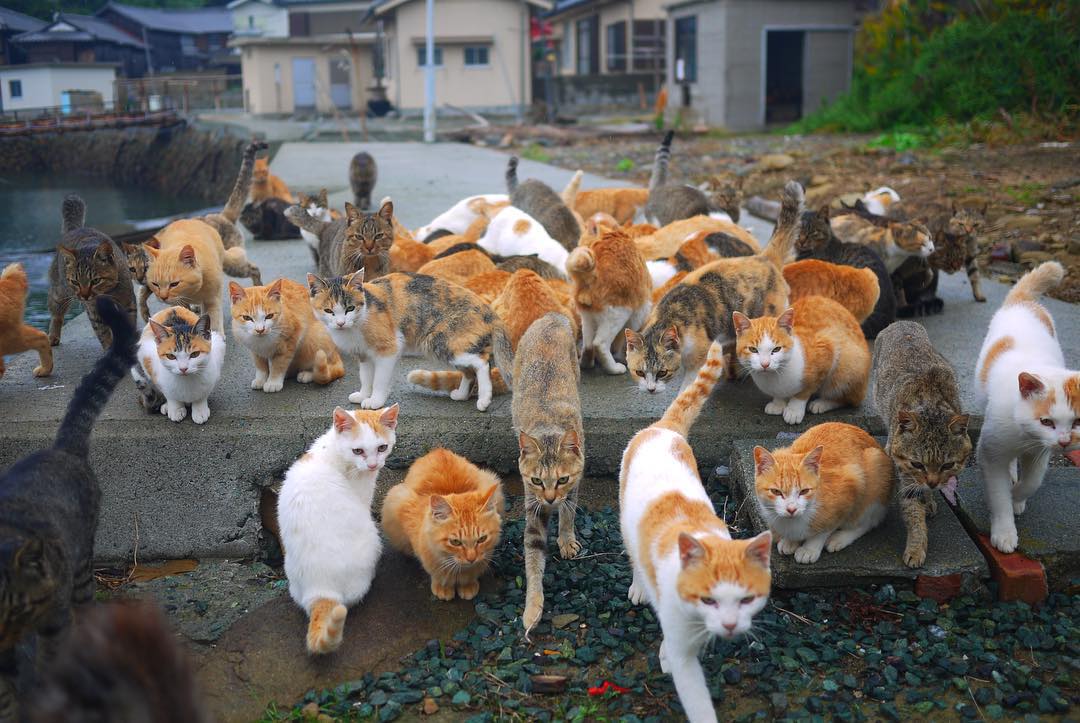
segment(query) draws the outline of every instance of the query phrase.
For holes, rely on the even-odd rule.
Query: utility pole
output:
[[[528,61],[530,46],[530,20],[527,0],[521,0],[521,22],[522,30],[521,34],[520,73],[520,102],[517,109],[516,120],[519,125],[524,124],[528,65]]]
[[[434,0],[426,0],[426,49],[425,80],[425,98],[423,123],[424,143],[435,143],[435,111],[434,107],[435,95],[434,32]]]

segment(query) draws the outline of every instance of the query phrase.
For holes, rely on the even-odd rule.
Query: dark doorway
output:
[[[801,119],[803,104],[803,68],[805,31],[768,31],[767,36],[765,101],[766,105],[765,120],[767,124],[792,122]]]

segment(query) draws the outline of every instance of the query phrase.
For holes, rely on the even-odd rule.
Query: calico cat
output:
[[[915,257],[926,259],[934,252],[934,244],[929,230],[921,223],[897,221],[868,213],[857,204],[856,208],[839,210],[830,220],[832,230],[841,242],[869,246],[880,255],[891,274],[908,258]]]
[[[134,360],[135,335],[129,309],[123,309],[109,296],[101,295],[92,300],[96,318],[110,330],[111,346],[76,388],[52,446],[16,461],[0,477],[0,720],[19,720],[14,684],[20,675],[16,646],[37,639],[37,668],[54,659],[72,621],[72,606],[90,602],[94,596],[93,551],[99,511],[100,487],[88,459],[90,433],[102,409]]]
[[[341,276],[362,269],[369,281],[389,273],[390,267],[390,250],[395,237],[392,201],[386,200],[376,213],[370,214],[361,211],[350,203],[345,204],[346,214],[344,218],[330,222],[324,222],[310,216],[305,209],[294,205],[286,211],[287,218],[301,229],[305,229],[319,237],[318,260],[319,274],[323,276]]]
[[[680,702],[690,723],[706,723],[717,721],[713,703],[698,657],[702,649],[715,637],[730,639],[749,631],[753,617],[766,606],[770,589],[770,557],[772,538],[768,530],[749,540],[732,540],[724,520],[717,515],[699,476],[697,462],[685,438],[724,369],[722,344],[713,342],[695,380],[679,394],[658,422],[636,433],[625,450],[620,469],[620,529],[633,572],[633,580],[627,596],[635,606],[647,601],[656,613],[663,635],[659,656],[662,671],[671,674]]]
[[[1067,369],[1053,319],[1037,298],[1061,284],[1066,270],[1056,260],[1043,263],[1018,280],[992,319],[975,367],[977,396],[986,403],[984,421],[975,456],[983,473],[991,519],[991,542],[1000,552],[1014,552],[1019,541],[1014,516],[1024,513],[1027,501],[1041,486],[1053,449],[1070,450],[1080,445],[1080,372]]]
[[[598,237],[584,239],[584,244],[573,251],[566,260],[566,268],[572,282],[574,305],[581,319],[583,351],[580,362],[584,368],[590,368],[598,357],[604,371],[609,374],[624,374],[627,366],[616,361],[611,352],[612,342],[625,327],[639,328],[649,313],[651,306],[651,281],[647,267],[633,240],[620,229],[604,229]]]
[[[664,286],[675,276],[680,273],[686,274],[700,267],[717,260],[721,257],[713,252],[705,243],[705,239],[709,234],[702,232],[693,236],[679,247],[678,251],[670,258],[647,261],[654,290]]]
[[[754,449],[756,502],[776,539],[778,553],[793,556],[797,563],[810,564],[819,559],[823,549],[833,553],[844,549],[881,523],[885,517],[895,486],[895,474],[892,461],[878,443],[865,431],[852,425],[832,422],[816,425],[802,434],[788,447],[770,452],[759,446]]]
[[[197,218],[212,226],[219,234],[225,249],[244,246],[244,237],[237,225],[243,210],[252,185],[255,155],[268,147],[267,143],[260,141],[252,141],[244,150],[242,161],[235,184],[226,203],[221,212],[204,215]],[[261,284],[261,280],[255,279],[254,284]]]
[[[138,362],[132,369],[132,374],[140,390],[155,390],[165,397],[165,403],[160,406],[160,412],[174,422],[181,422],[187,415],[187,405],[191,404],[191,418],[197,424],[204,424],[210,416],[208,398],[219,380],[225,354],[225,340],[221,332],[211,331],[210,315],[199,316],[185,307],[175,306],[163,310],[152,316],[141,336],[138,349]],[[144,392],[144,399],[148,397],[148,392]]]
[[[648,191],[648,200],[644,208],[644,216],[649,223],[662,227],[676,221],[700,215],[709,216],[715,214],[716,218],[735,223],[739,217],[739,201],[742,184],[722,184],[713,192],[708,194],[692,186],[666,182],[671,153],[670,148],[675,131],[669,131],[657,149]]]
[[[63,235],[49,269],[49,288],[47,300],[50,317],[48,336],[52,346],[59,345],[65,315],[72,301],[77,298],[82,302],[97,337],[104,349],[111,345],[111,328],[98,315],[94,299],[100,296],[108,296],[118,303],[128,314],[130,322],[134,325],[137,319],[135,297],[131,276],[123,252],[108,235],[85,225],[86,205],[78,195],[69,195],[63,201],[61,210]]]
[[[330,223],[333,219],[329,205],[326,188],[322,188],[317,194],[310,196],[300,193],[297,205],[307,211],[308,215],[324,223]],[[301,236],[308,245],[314,261],[317,268],[319,261],[319,236],[311,231],[304,229],[299,229]]]
[[[736,332],[736,352],[739,362],[747,369],[758,388],[773,399],[765,407],[766,414],[781,415],[788,424],[801,424],[807,409],[812,414],[819,414],[844,406],[858,406],[865,396],[871,367],[871,356],[868,345],[854,316],[841,304],[822,296],[810,296],[795,302],[778,317],[768,316],[752,319],[739,312],[734,312],[733,321]],[[813,402],[808,402],[812,395],[818,396]]]
[[[391,545],[406,554],[415,556],[430,576],[432,594],[440,600],[472,599],[479,593],[479,580],[489,566],[492,554],[499,543],[505,503],[499,478],[446,449],[438,448],[414,461],[402,482],[389,490],[383,502],[381,516],[383,531]]]
[[[149,255],[146,251],[142,243],[121,243],[122,247],[125,253],[127,260],[129,272],[134,283],[139,285],[138,294],[138,311],[144,321],[149,321],[150,315],[148,301],[152,293],[146,282],[146,274],[150,261]]]
[[[250,387],[269,393],[281,391],[285,377],[293,377],[300,383],[327,384],[346,375],[343,362],[328,331],[315,317],[309,302],[308,289],[301,284],[282,278],[265,287],[258,286],[245,289],[234,282],[229,284],[233,336],[251,352],[256,373]]]
[[[377,165],[374,158],[368,153],[360,151],[351,158],[349,169],[349,181],[354,197],[355,206],[362,211],[367,211],[371,206],[371,196],[375,186],[377,177]]]
[[[471,292],[456,284],[429,276],[394,273],[367,284],[361,271],[348,276],[325,280],[309,273],[308,278],[312,306],[318,319],[326,326],[342,354],[357,356],[360,362],[360,390],[350,395],[350,401],[366,409],[381,407],[389,395],[396,363],[406,348],[416,348],[427,356],[463,371],[462,384],[450,396],[457,401],[468,399],[474,378],[478,387],[477,409],[484,412],[491,403],[492,392],[489,359],[494,358],[508,387],[512,385],[511,372],[513,355],[505,327],[490,308]]]
[[[896,300],[889,273],[880,256],[869,247],[843,243],[833,233],[830,223],[830,210],[828,205],[822,205],[817,212],[805,211],[800,215],[798,236],[795,246],[798,260],[815,259],[858,268],[867,268],[873,271],[877,279],[879,291],[878,299],[873,311],[860,326],[866,339],[874,339],[878,333],[896,319]]]
[[[567,252],[576,248],[582,235],[583,224],[571,209],[573,205],[572,200],[568,202],[544,183],[535,179],[529,179],[519,184],[517,173],[518,161],[517,157],[511,157],[508,163],[506,174],[506,180],[509,193],[510,205],[522,211],[540,224],[551,238],[555,239]]]
[[[519,443],[518,467],[524,486],[526,521],[524,536],[526,599],[522,620],[527,635],[542,617],[544,603],[543,585],[549,520],[553,510],[558,512],[558,546],[563,559],[575,558],[581,549],[574,528],[580,484],[584,470],[584,433],[578,387],[580,376],[574,331],[565,315],[553,312],[540,317],[526,330],[516,350],[514,376],[519,381],[512,400],[512,419]]]
[[[399,409],[397,404],[385,409],[348,412],[338,406],[333,412],[331,425],[287,471],[278,498],[278,524],[285,554],[284,567],[291,597],[310,617],[305,643],[310,654],[328,654],[340,647],[348,607],[360,602],[369,591],[383,547],[371,510],[377,478],[395,444]]]
[[[451,234],[463,234],[471,225],[487,211],[494,217],[494,213],[509,205],[509,197],[505,194],[485,194],[465,198],[458,202],[448,210],[437,216],[428,224],[417,229],[415,236],[418,240],[428,243],[435,239],[431,236],[439,231]]]
[[[721,259],[692,271],[669,291],[653,308],[640,334],[628,329],[626,336],[628,365],[640,388],[653,393],[663,390],[668,382],[683,372],[684,385],[692,382],[712,341],[719,339],[725,345],[736,340],[731,318],[733,310],[755,316],[779,313],[788,304],[788,288],[780,270],[791,249],[803,196],[801,187],[792,181],[785,187],[782,212],[766,249],[756,256]]]
[[[467,250],[459,253],[455,253],[435,259],[421,266],[416,273],[441,278],[459,284],[463,284],[470,278],[481,273],[493,271],[497,268],[488,254],[481,250]]]
[[[812,295],[825,297],[837,302],[849,310],[860,325],[873,313],[879,294],[877,278],[872,269],[851,267],[813,259],[808,259],[784,265],[783,275],[790,288],[790,301],[794,302]]]
[[[294,198],[283,180],[270,172],[268,159],[264,157],[254,160],[253,179],[250,192],[250,199],[252,203],[258,203],[271,198],[277,198],[290,203],[294,203]]]
[[[687,240],[700,233],[705,232],[710,235],[718,233],[722,233],[742,242],[751,249],[751,254],[760,253],[760,245],[750,232],[728,221],[703,215],[699,215],[676,221],[652,232],[635,236],[635,242],[647,260],[672,257]],[[718,255],[728,257],[740,254],[734,253],[721,253],[728,242],[723,237],[711,240],[709,244]]]
[[[509,207],[500,211],[492,219],[483,235],[476,243],[490,253],[505,257],[524,254],[536,254],[538,258],[557,269],[565,269],[568,252],[566,248],[548,234],[547,230],[535,219],[525,212],[515,207]]]
[[[598,213],[609,214],[618,225],[632,221],[638,214],[642,213],[649,197],[649,189],[635,188],[603,188],[585,190],[578,192],[573,208],[582,217],[587,219]]]
[[[39,364],[33,371],[34,377],[45,377],[51,375],[53,368],[53,356],[50,341],[46,334],[24,323],[23,318],[29,286],[26,274],[21,264],[13,263],[5,267],[0,276],[0,378],[5,372],[3,357],[31,350],[38,352]]]
[[[880,216],[891,216],[893,211],[900,202],[900,195],[894,190],[886,186],[882,186],[875,190],[864,194],[861,200],[868,212]]]
[[[957,477],[971,453],[972,445],[968,430],[969,416],[962,412],[960,393],[952,367],[933,347],[923,326],[909,321],[899,321],[886,328],[875,341],[873,394],[875,409],[889,432],[885,449],[897,467],[900,484],[900,505],[907,532],[903,561],[908,567],[920,567],[925,560],[928,542],[927,515],[936,513],[936,488],[955,488]]]

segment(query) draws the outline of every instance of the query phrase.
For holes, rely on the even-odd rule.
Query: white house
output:
[[[109,63],[35,63],[22,65],[0,66],[0,106],[5,112],[58,106],[68,108],[80,106],[88,99],[98,99],[107,105],[115,100],[114,85],[118,65]]]

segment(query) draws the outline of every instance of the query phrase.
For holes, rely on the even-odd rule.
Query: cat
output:
[[[551,281],[557,281],[564,284],[566,278],[565,263],[561,266],[556,266],[540,258],[538,254],[517,254],[508,256],[500,256],[500,260],[496,264],[497,269],[513,273],[522,269],[530,270],[545,279]]]
[[[512,418],[519,444],[518,469],[524,485],[526,520],[524,536],[526,599],[522,620],[527,635],[542,617],[544,601],[543,585],[549,520],[553,510],[558,512],[558,543],[561,556],[565,559],[576,557],[581,549],[574,530],[578,498],[585,460],[584,433],[578,387],[580,379],[574,330],[565,315],[551,312],[534,321],[522,337],[515,356],[514,378],[519,381],[512,400]]]
[[[191,404],[191,419],[197,424],[204,424],[209,418],[208,398],[219,380],[225,354],[225,338],[220,332],[212,331],[210,317],[206,314],[199,316],[185,307],[176,306],[165,309],[152,316],[142,334],[138,348],[138,362],[132,369],[132,375],[145,399],[149,398],[146,390],[155,390],[165,397],[165,403],[160,406],[160,412],[174,422],[181,422],[187,415],[187,405]],[[150,407],[149,402],[144,402],[144,407]]]
[[[881,256],[889,272],[893,272],[909,257],[927,258],[934,252],[934,244],[930,232],[924,225],[913,222],[901,222],[867,213],[858,207],[852,209],[840,209],[829,221],[834,233],[841,242],[869,246]]]
[[[381,509],[382,528],[390,544],[402,552],[416,557],[431,578],[430,588],[433,595],[440,600],[452,600],[456,596],[467,601],[475,598],[480,588],[479,579],[489,567],[492,554],[499,543],[505,503],[499,478],[493,473],[482,470],[464,458],[444,448],[437,448],[414,461],[402,482],[388,490]]]
[[[454,283],[424,275],[395,273],[365,284],[363,271],[348,276],[325,279],[309,274],[308,279],[312,307],[317,317],[327,328],[342,354],[357,357],[360,362],[360,390],[349,395],[350,401],[366,409],[382,407],[389,395],[397,362],[406,348],[419,350],[427,356],[464,371],[461,386],[451,394],[451,399],[468,400],[473,380],[478,386],[477,410],[485,411],[491,403],[492,389],[489,361],[493,356],[508,387],[512,386],[513,355],[505,327],[492,310],[473,293]]]
[[[860,326],[866,339],[873,339],[886,327],[896,319],[896,300],[889,272],[880,256],[870,247],[843,243],[833,233],[830,223],[830,210],[827,204],[815,211],[804,211],[799,218],[799,231],[795,246],[798,260],[815,259],[858,268],[868,268],[874,272],[878,282],[879,294],[874,310]]]
[[[428,244],[433,240],[432,235],[438,232],[447,232],[451,234],[463,234],[473,222],[484,215],[486,208],[496,212],[509,205],[509,197],[505,194],[483,194],[462,199],[449,209],[436,217],[428,224],[417,229],[414,237]]]
[[[598,213],[605,213],[610,215],[617,224],[623,224],[629,222],[642,213],[649,196],[649,189],[637,188],[599,188],[579,191],[573,209],[581,216],[587,219]]]
[[[736,339],[731,317],[733,310],[755,316],[779,313],[788,303],[788,288],[780,270],[790,251],[796,230],[796,222],[803,198],[801,186],[792,181],[785,187],[782,212],[766,249],[756,256],[721,259],[692,271],[669,291],[653,308],[640,333],[630,330],[625,333],[628,365],[640,388],[652,393],[664,390],[668,382],[683,373],[684,384],[692,383],[711,342],[718,339],[729,345]]]
[[[362,211],[367,211],[371,206],[371,196],[375,186],[377,177],[377,165],[375,159],[368,153],[362,151],[355,154],[350,161],[349,172],[349,181],[354,197],[354,205]]]
[[[506,180],[509,193],[510,205],[522,211],[541,225],[550,237],[554,239],[568,252],[573,250],[577,247],[583,231],[583,222],[571,209],[573,205],[572,199],[567,201],[544,183],[535,179],[530,179],[519,183],[517,175],[518,158],[514,156],[509,159],[506,174]]]
[[[878,300],[879,290],[876,274],[871,269],[850,267],[814,259],[808,259],[784,265],[783,275],[790,289],[790,301],[794,302],[813,295],[829,298],[847,308],[861,325],[873,312]]]
[[[573,288],[573,302],[581,320],[583,350],[580,362],[584,368],[592,367],[597,357],[605,373],[616,375],[626,373],[627,366],[614,359],[611,350],[612,342],[625,327],[639,328],[647,317],[651,307],[651,280],[645,261],[631,238],[620,229],[604,229],[600,236],[587,239],[567,257],[566,266]]]
[[[644,208],[645,220],[661,228],[676,221],[700,215],[709,216],[716,213],[716,218],[730,222],[737,222],[739,215],[739,199],[741,191],[741,183],[720,185],[713,193],[708,194],[692,186],[666,182],[671,153],[670,148],[675,131],[668,131],[656,152],[648,192],[648,200]]]
[[[931,216],[928,226],[935,241],[935,250],[928,259],[930,266],[936,270],[952,274],[964,269],[969,280],[973,297],[978,302],[985,302],[986,298],[981,289],[981,279],[977,261],[979,248],[977,234],[985,222],[986,204],[979,210],[972,208],[960,208],[954,202],[949,211]]]
[[[898,321],[886,328],[877,338],[874,351],[873,396],[875,409],[889,433],[885,449],[896,465],[900,483],[900,507],[907,531],[907,539],[902,558],[908,567],[920,567],[925,561],[928,543],[927,514],[936,514],[936,488],[955,488],[956,479],[973,450],[968,430],[969,416],[962,412],[960,392],[952,367],[934,348],[923,326],[911,321]]]
[[[720,258],[721,257],[712,251],[704,241],[710,235],[702,232],[692,236],[683,244],[679,248],[673,256],[666,259],[651,260],[646,262],[651,277],[654,290],[659,288],[670,282],[672,278],[681,272],[685,274]]]
[[[299,195],[298,206],[307,211],[308,215],[324,223],[329,223],[334,220],[331,213],[326,189],[322,188],[317,194],[310,196],[303,194]],[[304,229],[299,229],[301,236],[308,245],[313,258],[314,263],[318,268],[319,258],[319,236],[311,231]]]
[[[985,402],[984,422],[975,453],[982,472],[991,519],[991,544],[1001,552],[1013,552],[1019,543],[1014,516],[1024,513],[1027,501],[1041,486],[1053,448],[1071,449],[1080,444],[1080,372],[1067,369],[1052,317],[1037,299],[1061,283],[1066,273],[1062,264],[1048,260],[1023,276],[1013,287],[991,321],[976,364],[976,392],[980,403]]]
[[[39,364],[33,370],[34,377],[47,377],[53,372],[53,355],[48,335],[24,323],[23,319],[29,284],[26,274],[21,264],[13,263],[5,267],[0,275],[0,378],[5,372],[3,357],[32,350],[38,354]]]
[[[52,446],[18,460],[0,475],[0,671],[0,720],[19,720],[15,690],[16,678],[27,679],[19,671],[18,645],[36,640],[36,666],[39,670],[54,659],[72,621],[72,606],[91,602],[95,589],[93,574],[94,542],[99,513],[100,487],[89,461],[89,438],[97,418],[134,359],[135,332],[129,312],[104,293],[91,301],[97,319],[110,330],[110,347],[76,387]]]
[[[486,303],[490,304],[503,292],[513,273],[496,268],[495,270],[482,273],[472,277],[462,285],[471,291]]]
[[[663,635],[659,656],[662,671],[671,675],[680,701],[690,723],[715,722],[716,714],[698,655],[714,637],[730,639],[749,631],[754,616],[766,606],[770,589],[771,534],[766,531],[748,540],[732,540],[725,521],[717,515],[698,474],[698,464],[685,438],[724,369],[722,344],[712,343],[694,381],[677,396],[659,421],[637,433],[626,447],[620,467],[620,526],[625,549],[632,565],[633,579],[627,597],[635,606],[647,601],[656,613]]]
[[[844,406],[857,407],[865,397],[872,361],[869,347],[854,316],[841,304],[822,296],[809,296],[795,302],[778,317],[764,316],[753,320],[736,311],[732,316],[736,334],[736,355],[759,389],[772,398],[765,408],[766,414],[781,415],[788,424],[801,424],[807,410],[812,414],[819,414]],[[818,398],[808,401],[813,394]]]
[[[150,317],[148,301],[152,294],[146,282],[146,273],[150,263],[150,258],[142,243],[125,243],[121,244],[127,259],[129,272],[134,283],[139,285],[137,302],[139,314],[144,321],[148,321]]]
[[[330,222],[324,222],[310,216],[304,208],[293,206],[286,210],[286,217],[301,229],[315,234],[319,237],[318,260],[318,271],[321,276],[341,276],[364,268],[366,278],[373,280],[390,272],[390,252],[395,237],[392,201],[386,200],[375,214],[364,213],[350,203],[345,204],[346,214],[344,218]]]
[[[98,315],[94,299],[100,296],[109,296],[127,312],[132,325],[137,322],[135,296],[131,276],[123,252],[109,236],[95,229],[85,226],[86,205],[79,196],[73,194],[66,196],[61,206],[62,236],[49,269],[49,287],[47,303],[50,314],[48,337],[52,346],[59,345],[66,312],[75,297],[81,301],[102,348],[111,346],[111,329]]]
[[[830,422],[811,427],[786,448],[769,451],[759,446],[754,448],[755,470],[755,497],[762,515],[776,538],[778,553],[793,556],[797,563],[810,564],[818,560],[823,550],[834,552],[844,549],[881,523],[885,518],[896,481],[892,460],[875,440],[866,431],[849,424]]]
[[[635,242],[647,260],[671,257],[687,241],[703,231],[709,234],[722,233],[742,242],[751,249],[751,254],[760,253],[760,245],[750,232],[730,222],[704,215],[700,215],[676,221],[650,233],[636,236]],[[722,253],[724,245],[730,243],[722,237],[710,240],[709,244],[718,255],[731,257],[731,253]]]
[[[459,284],[463,284],[470,278],[478,274],[495,270],[496,266],[487,253],[482,250],[468,250],[436,258],[422,266],[415,273],[437,277]]]
[[[283,180],[270,172],[268,159],[264,157],[254,160],[253,179],[250,192],[250,199],[252,203],[258,203],[270,198],[277,198],[290,203],[294,203],[294,198]]]
[[[279,198],[269,198],[257,203],[250,203],[246,205],[240,217],[240,223],[251,233],[254,238],[262,240],[286,240],[298,238],[301,230],[286,218],[285,212],[291,204]]]
[[[241,165],[234,186],[226,203],[221,212],[203,215],[197,218],[212,226],[219,234],[225,249],[244,246],[244,237],[237,225],[245,205],[246,200],[252,187],[255,156],[258,152],[267,148],[268,144],[261,141],[251,141],[243,152]],[[261,284],[261,280],[254,280],[254,284]]]
[[[278,498],[277,513],[282,545],[285,551],[284,567],[291,597],[310,617],[305,643],[310,654],[328,654],[340,647],[348,607],[360,602],[369,591],[383,547],[371,510],[377,478],[395,444],[399,408],[397,404],[385,409],[346,411],[338,406],[332,413],[332,424],[287,471]]]
[[[327,384],[346,375],[343,362],[327,330],[315,317],[309,302],[308,289],[302,284],[282,278],[265,287],[258,286],[245,289],[234,282],[229,283],[233,336],[251,352],[256,372],[250,388],[272,393],[282,390],[285,377],[293,377],[300,383]]]
[[[476,243],[490,253],[505,257],[526,254],[536,254],[538,258],[558,269],[565,269],[568,252],[566,248],[550,235],[540,223],[524,211],[515,207],[501,209],[492,219],[483,235]]]
[[[875,190],[866,193],[861,199],[868,212],[880,216],[891,216],[894,209],[900,202],[900,197],[898,193],[890,187],[882,186]]]

